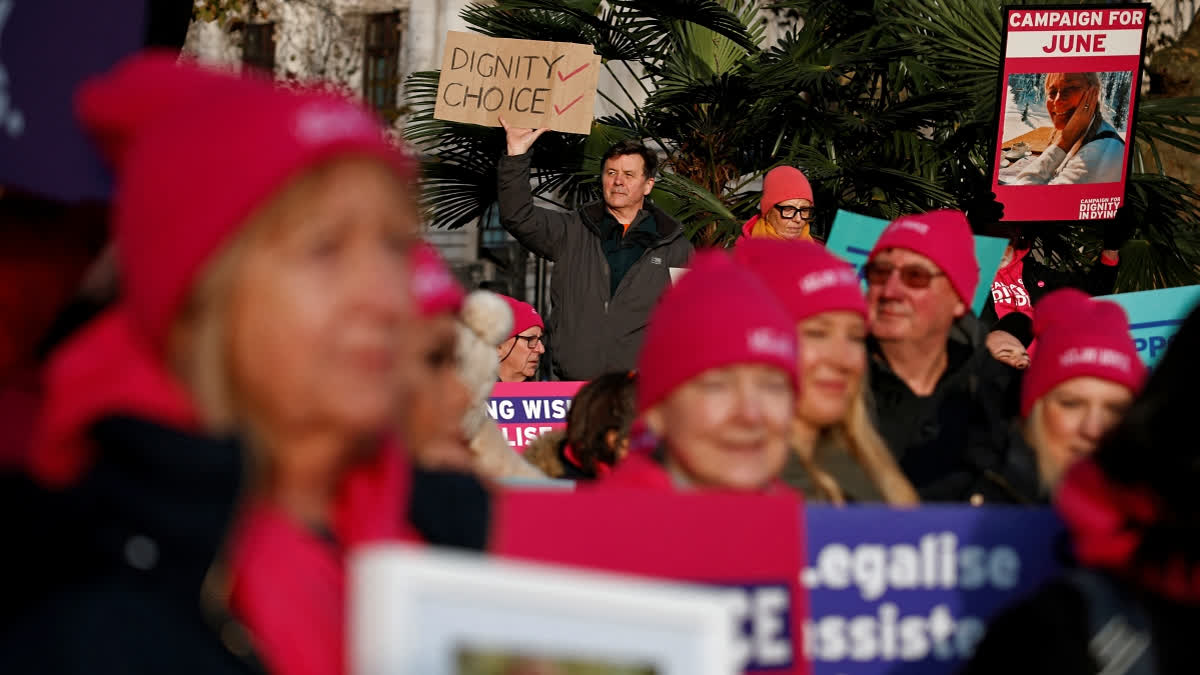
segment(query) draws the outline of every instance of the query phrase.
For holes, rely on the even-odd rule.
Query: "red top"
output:
[[[265,664],[271,672],[283,675],[326,675],[348,672],[345,650],[346,614],[345,553],[353,547],[378,540],[420,542],[420,536],[405,519],[411,476],[402,450],[389,441],[372,462],[358,466],[347,475],[335,503],[330,533],[321,533],[283,512],[278,506],[263,501],[253,504],[243,513],[233,541],[231,607],[235,616],[245,623]]]

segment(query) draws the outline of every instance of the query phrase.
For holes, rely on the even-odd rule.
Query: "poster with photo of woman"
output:
[[[1072,221],[1114,218],[1123,197],[1134,136],[1136,106],[1148,5],[1138,5],[1006,8],[1003,74],[1001,79],[997,139],[993,163],[993,188],[1005,208],[1006,221]]]

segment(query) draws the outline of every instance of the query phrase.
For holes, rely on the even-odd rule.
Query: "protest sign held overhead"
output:
[[[449,32],[446,41],[434,115],[437,119],[500,127],[499,116],[511,125],[530,128],[545,127],[564,132],[590,134],[601,59],[587,44],[494,38],[473,33]]]
[[[1005,221],[1078,221],[1114,218],[1125,192],[1149,5],[1107,5],[1070,8],[1013,7],[1005,10],[1004,60],[999,89],[998,142],[994,150],[992,184],[998,200],[1005,205]]]

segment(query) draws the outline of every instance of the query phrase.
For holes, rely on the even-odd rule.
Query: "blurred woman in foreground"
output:
[[[1096,451],[1065,470],[1054,496],[1055,507],[1068,528],[1078,566],[994,620],[965,672],[970,674],[1011,673],[1070,675],[1104,673],[1188,673],[1200,670],[1200,660],[1194,647],[1195,626],[1200,625],[1200,491],[1200,448],[1193,440],[1196,382],[1200,375],[1200,312],[1192,311],[1148,381],[1145,389]]]
[[[117,596],[83,595],[68,609],[50,614],[64,644],[83,641],[100,615],[112,633],[93,660],[128,658],[151,672],[216,672],[218,661],[253,660],[251,645],[273,673],[329,673],[342,671],[343,555],[354,545],[377,540],[421,541],[442,534],[420,519],[421,487],[390,434],[408,360],[400,345],[414,315],[409,292],[409,255],[418,238],[414,165],[386,140],[379,122],[355,104],[327,94],[276,89],[272,83],[177,63],[173,54],[148,54],[131,59],[82,88],[79,115],[117,168],[113,224],[123,283],[121,301],[63,346],[50,365],[46,406],[33,449],[32,468],[45,483],[79,494],[80,517],[115,543],[98,545],[97,584],[120,577],[126,602],[145,602],[138,616],[113,610]],[[244,495],[234,538],[226,542],[226,529],[238,494]],[[171,626],[188,626],[193,645],[173,640]],[[146,661],[146,644],[161,646],[160,661]],[[219,655],[197,661],[201,644],[216,648]],[[220,133],[206,134],[214,118],[222,121]]]
[[[1049,294],[1037,305],[1034,325],[1039,347],[1022,384],[1023,437],[1033,451],[1043,488],[1048,495],[1058,483],[1071,464],[1093,452],[1105,434],[1117,425],[1143,384],[1146,372],[1130,337],[1128,321],[1121,307],[1112,302],[1096,300],[1076,289],[1062,289]]]

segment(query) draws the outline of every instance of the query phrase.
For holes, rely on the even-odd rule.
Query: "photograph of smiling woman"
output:
[[[1044,151],[1020,171],[1013,184],[1019,185],[1107,183],[1121,181],[1125,157],[1125,142],[1114,127],[1104,119],[1101,92],[1104,88],[1097,72],[1083,73],[1047,73],[1044,82],[1045,104],[1054,130]]]

